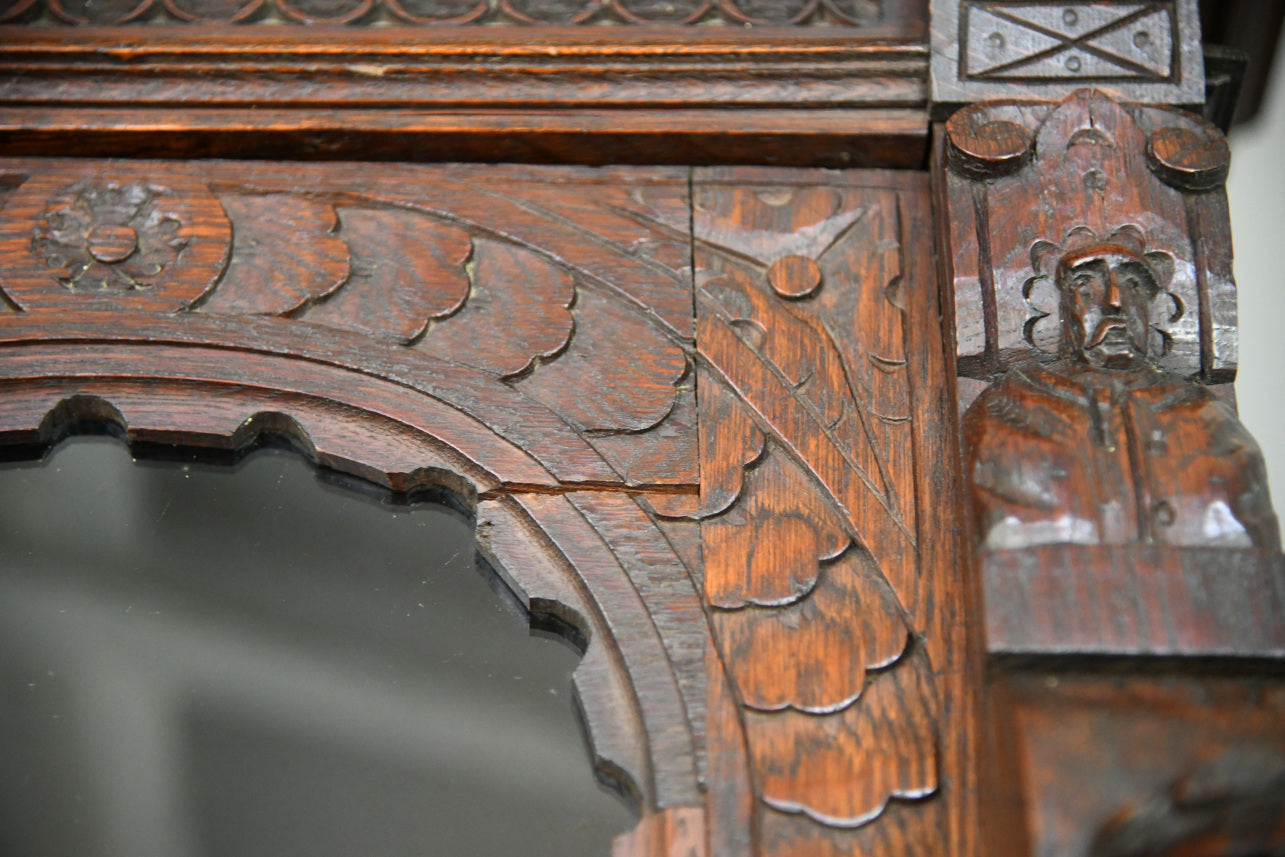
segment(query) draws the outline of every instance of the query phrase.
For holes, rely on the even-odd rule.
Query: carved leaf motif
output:
[[[374,0],[277,0],[278,6],[285,15],[303,23],[345,23],[356,20],[371,10]]]
[[[937,703],[930,667],[921,649],[914,650],[895,666],[873,677],[860,700],[838,713],[821,715],[790,711],[769,714],[749,711],[745,714],[748,743],[759,775],[763,802],[785,813],[800,813],[824,825],[851,829],[868,823],[881,815],[892,798],[917,799],[934,793],[938,787]]]
[[[111,25],[125,23],[146,13],[155,0],[49,0],[50,9],[59,17],[73,24]]]
[[[701,435],[702,450],[701,495],[700,511],[703,517],[715,516],[729,509],[741,496],[745,468],[760,459],[766,450],[766,438],[733,394],[708,375],[702,375],[700,387],[701,410],[706,414]]]
[[[466,23],[477,19],[490,9],[488,0],[385,0],[388,7],[397,17],[415,23]]]
[[[571,335],[574,323],[568,309],[576,297],[574,279],[564,270],[536,252],[514,245],[477,237],[474,242],[474,261],[470,267],[471,291],[462,310],[434,326],[416,347],[430,354],[466,362],[505,378],[526,372],[536,359],[560,353]]]
[[[294,194],[275,194],[263,196],[223,196],[220,202],[234,225],[232,257],[219,286],[202,307],[202,311],[223,314],[249,314],[282,315],[294,312],[331,292],[343,283],[349,272],[349,251],[344,242],[334,234],[337,226],[335,211],[330,205]]]
[[[557,412],[574,425],[585,430],[643,431],[656,425],[672,411],[677,395],[677,386],[688,370],[685,351],[662,333],[659,326],[620,301],[582,290],[574,310],[576,332],[566,352],[556,360],[538,365],[531,375],[517,382],[519,388]]]
[[[698,191],[695,204],[699,214],[696,226],[697,237],[704,242],[734,250],[768,264],[791,254],[815,259],[825,252],[848,228],[867,213],[865,208],[849,208],[839,190],[827,187],[763,187],[707,188]]]
[[[804,600],[781,609],[751,609],[715,614],[714,621],[744,705],[760,711],[798,710],[814,713],[834,712],[855,703],[864,691],[867,671],[885,668],[901,657],[911,639],[896,598],[866,552],[853,546],[835,560],[821,563],[816,589]]]
[[[702,530],[706,545],[706,599],[711,606],[733,610],[747,605],[776,606],[793,603],[805,597],[816,586],[820,561],[836,558],[847,546],[850,539],[832,509],[811,484],[797,464],[779,452],[771,452],[746,475],[741,499],[721,516],[707,520]]]
[[[309,321],[364,333],[407,345],[423,334],[432,319],[444,317],[458,310],[470,294],[465,264],[473,247],[467,232],[413,211],[344,209],[338,211],[343,233],[352,254],[349,279],[341,289],[306,313]]]
[[[913,499],[896,486],[910,484],[912,475],[902,310],[897,304],[897,281],[901,273],[896,196],[869,195],[883,204],[855,208],[835,188],[734,189],[708,188],[701,193],[702,207],[696,222],[698,238],[713,235],[737,243],[738,255],[721,259],[711,251],[709,280],[699,288],[701,351],[809,469],[849,520],[853,537],[872,552],[903,605],[913,610],[917,591],[913,544]],[[783,251],[816,253],[824,285],[804,300],[783,301],[768,282],[768,265],[754,271],[743,255],[765,261]],[[812,230],[802,244],[772,237],[774,228]],[[843,319],[861,319],[859,338]],[[805,209],[801,214],[788,205],[791,200]]]
[[[194,22],[210,21],[241,22],[263,8],[264,0],[164,0],[164,5],[167,10],[180,19]]]
[[[501,8],[518,20],[529,23],[554,24],[573,24],[582,22],[592,16],[599,6],[596,0],[501,0]]]
[[[930,855],[946,853],[942,841],[942,831],[946,830],[946,800],[929,800],[925,801],[890,803],[875,822],[854,828],[838,828],[819,825],[805,815],[785,813],[773,810],[763,813],[759,823],[759,841],[762,852],[780,857],[904,857],[908,855]]]

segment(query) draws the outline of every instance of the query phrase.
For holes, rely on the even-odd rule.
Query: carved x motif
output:
[[[1099,5],[980,2],[970,5],[964,35],[965,50],[961,52],[962,77],[1011,79],[1026,77],[1041,79],[1122,77],[1163,80],[1172,76],[1174,39],[1172,4],[1162,3],[1130,4],[1122,4],[1125,9],[1112,9],[1110,4]]]

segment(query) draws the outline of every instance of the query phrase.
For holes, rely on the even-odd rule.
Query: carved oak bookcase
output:
[[[112,423],[132,441],[235,451],[268,434],[288,437],[316,463],[401,492],[443,486],[475,509],[478,545],[533,612],[573,626],[589,643],[575,682],[599,772],[631,796],[642,820],[615,844],[616,855],[1257,855],[1285,850],[1285,683],[1285,577],[1260,454],[1235,417],[1236,308],[1224,183],[1229,155],[1222,133],[1200,114],[1206,92],[1195,0],[725,0],[8,0],[0,3],[0,444],[28,458],[84,424]]]

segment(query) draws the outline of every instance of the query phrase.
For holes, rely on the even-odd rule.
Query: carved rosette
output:
[[[2,287],[6,296],[20,309],[128,309],[157,312],[181,310],[200,298],[217,280],[225,263],[231,237],[231,226],[214,196],[201,183],[184,176],[160,181],[123,171],[112,178],[73,178],[57,172],[33,176],[9,198],[0,227],[0,264],[4,270]]]

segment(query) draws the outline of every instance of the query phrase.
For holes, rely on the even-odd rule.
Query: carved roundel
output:
[[[461,24],[473,21],[485,14],[489,9],[488,0],[386,0],[386,4],[390,11],[400,19],[420,24],[437,23]]]
[[[2,284],[5,294],[23,309],[124,309],[153,312],[178,311],[190,305],[211,287],[222,271],[230,245],[231,228],[222,208],[204,185],[188,177],[168,177],[163,183],[149,181],[141,175],[120,175],[114,179],[70,179],[65,175],[35,175],[10,197],[0,229],[0,267],[6,272]]]

